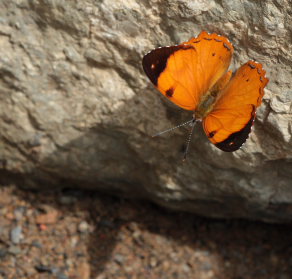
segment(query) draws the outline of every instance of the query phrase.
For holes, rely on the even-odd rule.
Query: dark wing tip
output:
[[[168,58],[175,52],[179,50],[183,50],[191,48],[194,46],[188,45],[183,44],[181,45],[162,47],[158,48],[151,51],[144,56],[142,60],[142,64],[144,71],[148,77],[155,86],[157,86],[158,79],[161,73],[165,70],[167,63]]]

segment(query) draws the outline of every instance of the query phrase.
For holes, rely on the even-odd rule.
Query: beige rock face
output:
[[[190,211],[198,214],[216,217],[238,217],[278,222],[292,220],[292,87],[292,2],[288,0],[246,1],[189,1],[183,0],[155,1],[112,1],[19,0],[15,1],[0,1],[0,157],[1,179],[18,179],[22,186],[43,187],[43,182],[60,187],[65,185],[106,191],[130,197],[147,198],[171,208]],[[142,71],[141,60],[144,54],[155,47],[175,44],[197,35],[202,29],[228,36],[235,48],[232,69],[236,68],[249,59],[255,59],[263,64],[270,81],[252,133],[243,148],[233,153],[225,153],[210,144],[200,126],[196,128],[187,162],[182,164],[182,148],[188,131],[184,128],[154,139],[150,135],[190,119],[191,113],[183,111],[163,100]]]

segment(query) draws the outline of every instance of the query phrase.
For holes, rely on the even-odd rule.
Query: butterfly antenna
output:
[[[187,139],[186,142],[186,146],[184,152],[183,161],[187,160],[186,159],[189,148],[189,146],[193,132],[196,122],[197,122],[195,118],[194,118],[190,121],[192,121],[192,125]]]
[[[192,119],[188,121],[179,125],[163,131],[153,135],[151,136],[154,137],[159,136],[165,133],[169,132],[178,128],[186,125],[194,121],[194,119]]]

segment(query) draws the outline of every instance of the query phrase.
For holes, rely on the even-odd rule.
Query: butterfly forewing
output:
[[[201,98],[226,72],[229,66],[233,51],[231,43],[224,37],[214,34],[209,34],[203,31],[197,38],[193,38],[186,42],[176,46],[158,48],[145,55],[142,62],[144,71],[152,82],[164,96],[177,105],[188,110],[195,110]]]

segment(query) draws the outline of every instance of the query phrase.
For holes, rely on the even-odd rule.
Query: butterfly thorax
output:
[[[197,107],[194,112],[194,118],[199,120],[205,118],[212,110],[217,99],[219,91],[217,90],[212,90],[212,89],[202,96]]]

